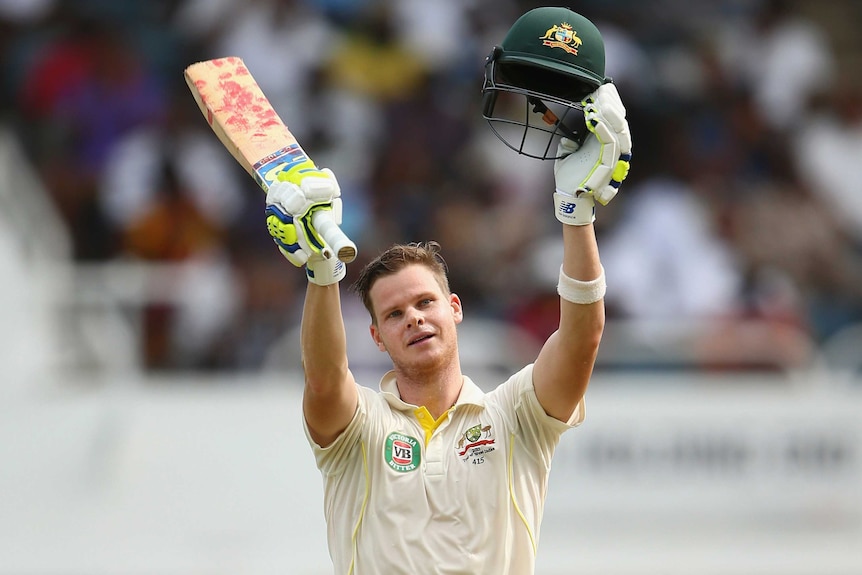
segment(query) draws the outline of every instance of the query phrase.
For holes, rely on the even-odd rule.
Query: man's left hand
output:
[[[583,145],[579,147],[568,139],[562,139],[557,152],[561,158],[555,161],[555,213],[558,220],[568,225],[585,225],[595,220],[594,200],[605,205],[616,195],[630,168],[632,142],[625,110],[615,85],[609,83],[601,86],[582,102],[587,126],[590,132]]]

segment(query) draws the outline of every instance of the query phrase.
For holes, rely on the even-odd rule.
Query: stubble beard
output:
[[[442,375],[452,368],[458,366],[457,344],[448,344],[444,349],[430,357],[412,361],[401,361],[393,362],[396,373],[409,381],[431,383],[440,382]]]

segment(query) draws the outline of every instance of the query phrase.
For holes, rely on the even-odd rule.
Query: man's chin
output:
[[[400,363],[403,370],[409,372],[419,372],[423,373],[432,372],[441,369],[447,365],[449,359],[442,349],[431,346],[424,348],[417,348],[409,347],[405,356]]]

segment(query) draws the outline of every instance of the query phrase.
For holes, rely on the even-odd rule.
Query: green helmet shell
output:
[[[502,51],[497,60],[502,64],[518,64],[536,67],[562,73],[597,88],[605,82],[605,54],[604,43],[599,31],[591,21],[567,8],[559,7],[539,7],[524,13],[511,27],[501,45]]]

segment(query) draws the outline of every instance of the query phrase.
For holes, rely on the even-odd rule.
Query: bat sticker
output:
[[[283,170],[288,170],[295,165],[309,160],[301,148],[298,144],[292,144],[288,146],[270,154],[253,165],[253,170],[256,182],[265,192],[277,178],[277,174]]]

